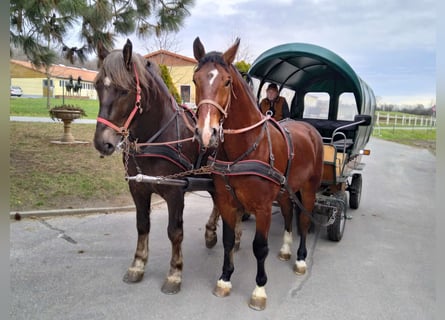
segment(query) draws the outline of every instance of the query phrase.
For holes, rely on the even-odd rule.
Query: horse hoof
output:
[[[217,241],[217,236],[215,235],[211,237],[206,237],[205,241],[206,243],[206,247],[209,249],[213,248],[216,245]]]
[[[251,298],[249,302],[249,307],[255,310],[260,311],[265,309],[266,305],[267,298],[266,291],[264,286],[256,286],[256,287],[251,296]]]
[[[229,295],[231,290],[231,284],[232,283],[221,280],[218,280],[217,284],[214,289],[213,292],[214,295],[218,297],[225,297]]]
[[[304,260],[298,261],[298,259],[295,263],[294,268],[294,272],[298,275],[304,275],[306,272],[307,266],[305,261]]]
[[[124,276],[123,281],[127,283],[135,283],[139,282],[143,279],[144,273],[144,271],[136,270],[131,270],[131,267],[126,273]]]
[[[176,294],[180,291],[181,287],[181,282],[176,282],[168,281],[168,279],[166,279],[161,289],[161,291],[165,294],[171,295]]]
[[[284,253],[280,252],[278,255],[278,258],[282,261],[287,261],[291,258],[291,254],[289,253]]]
[[[252,296],[249,302],[249,307],[255,310],[260,311],[265,310],[267,298],[263,297],[260,297]]]

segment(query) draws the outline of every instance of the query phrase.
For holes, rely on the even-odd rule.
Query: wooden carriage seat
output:
[[[324,162],[322,182],[324,184],[335,184],[340,176],[341,174],[342,167],[344,163],[345,158],[345,154],[341,152],[338,152],[335,146],[331,144],[324,144]]]

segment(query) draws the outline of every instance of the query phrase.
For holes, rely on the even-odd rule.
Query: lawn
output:
[[[45,117],[49,117],[49,110],[47,106],[47,98],[10,98],[10,115],[17,116],[26,116]],[[99,104],[98,100],[81,99],[69,98],[65,97],[64,103],[80,107],[85,110],[87,115],[85,118],[91,119],[95,119],[98,114]],[[51,107],[61,105],[63,101],[62,98],[51,98],[50,103]]]
[[[24,210],[76,208],[114,206],[125,206],[133,204],[124,175],[124,168],[122,162],[121,154],[114,154],[110,157],[100,158],[92,143],[95,129],[95,124],[79,124],[73,123],[71,129],[75,139],[88,141],[90,143],[75,145],[60,145],[51,143],[52,140],[57,140],[62,136],[63,126],[60,122],[48,123],[38,123],[10,122],[10,211]]]

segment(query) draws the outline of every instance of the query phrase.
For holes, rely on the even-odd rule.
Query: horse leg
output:
[[[257,264],[256,287],[251,296],[249,303],[249,307],[256,310],[265,310],[267,298],[265,287],[266,282],[267,284],[267,276],[265,270],[265,261],[268,254],[268,236],[271,220],[271,208],[272,204],[271,203],[268,209],[256,213],[256,231],[253,243],[253,251],[257,260]]]
[[[233,254],[235,242],[235,230],[237,209],[232,207],[224,210],[230,210],[227,215],[223,215],[223,212],[221,211],[223,219],[223,237],[224,257],[224,261],[222,270],[222,274],[217,282],[216,286],[213,292],[214,295],[220,297],[224,297],[229,295],[232,287],[230,280],[232,274],[234,270],[233,258]]]
[[[293,240],[292,234],[292,230],[293,208],[292,203],[289,198],[284,199],[280,199],[279,202],[281,210],[284,220],[284,228],[283,243],[278,255],[278,258],[283,261],[288,261],[291,256],[291,247]]]
[[[218,220],[220,216],[219,210],[214,203],[212,212],[206,224],[205,239],[206,247],[210,249],[216,245],[217,241],[217,232],[216,234]],[[234,251],[238,251],[240,247],[240,243],[242,232],[241,224],[242,214],[238,214],[235,227],[235,240]],[[213,199],[213,194],[212,197]]]
[[[184,192],[178,189],[176,192],[172,192],[165,198],[167,202],[169,214],[168,231],[168,236],[172,245],[172,254],[170,262],[170,269],[166,278],[162,286],[161,291],[166,294],[175,294],[180,291],[182,280],[183,259],[182,252],[183,230],[183,220],[184,198]]]
[[[215,205],[215,203],[214,203],[212,212],[206,224],[205,239],[206,247],[210,249],[211,248],[212,248],[216,245],[217,241],[217,234],[216,232],[218,220],[220,215],[218,209]],[[213,200],[214,202],[214,196],[215,195],[211,194]]]
[[[136,250],[133,261],[123,278],[124,282],[133,283],[141,281],[143,277],[146,264],[148,260],[148,255],[149,251],[148,246],[148,237],[150,229],[150,215],[151,193],[142,193],[138,195],[132,189],[130,183],[130,188],[136,207],[137,228],[138,236]]]
[[[240,247],[240,243],[242,234],[242,218],[243,214],[242,212],[238,212],[236,216],[235,234],[235,239],[234,248],[234,252],[239,251]]]
[[[305,274],[307,267],[305,260],[307,256],[306,241],[306,237],[308,232],[311,225],[311,220],[307,213],[312,214],[313,209],[315,205],[316,193],[309,191],[301,191],[301,197],[303,206],[308,213],[304,212],[300,212],[298,219],[298,227],[300,235],[300,244],[297,253],[297,259],[294,266],[294,271],[297,275],[301,275]]]

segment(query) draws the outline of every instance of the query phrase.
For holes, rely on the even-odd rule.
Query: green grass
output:
[[[72,134],[76,139],[88,141],[91,143],[76,145],[60,145],[51,143],[51,141],[60,139],[63,133],[63,125],[59,123],[36,123],[10,122],[10,211],[45,209],[82,208],[87,207],[120,206],[133,204],[124,175],[124,168],[122,162],[121,154],[114,154],[110,157],[100,158],[92,143],[95,129],[95,124],[72,124]]]
[[[47,98],[10,98],[10,115],[17,116],[26,116],[45,117],[49,117],[49,110],[47,106]],[[97,117],[99,106],[99,100],[91,100],[77,99],[69,98],[65,97],[64,102],[65,104],[69,104],[80,107],[85,110],[87,115],[85,118],[91,119],[95,119]],[[51,98],[50,103],[51,107],[57,106],[62,104],[62,98]]]
[[[378,130],[378,128],[374,128],[373,135],[378,138],[399,143],[428,149],[435,154],[436,144],[436,128],[406,129],[384,129]]]

